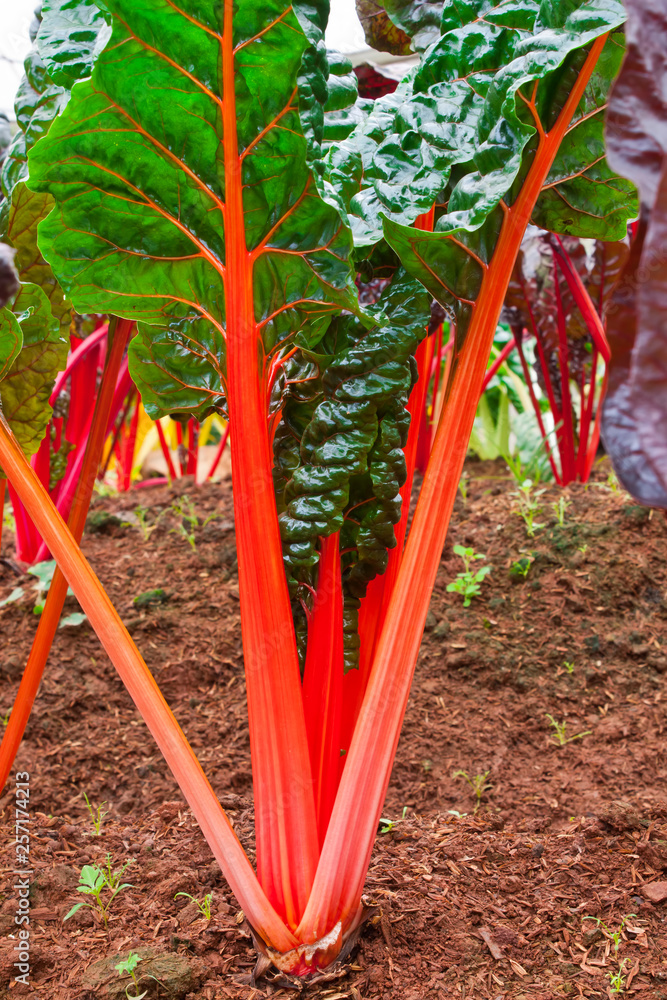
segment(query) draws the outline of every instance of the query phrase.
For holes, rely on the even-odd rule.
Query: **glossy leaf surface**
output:
[[[108,40],[110,33],[108,18],[93,0],[45,0],[42,9],[42,22],[37,37],[37,48],[51,79],[57,85],[69,89],[79,80],[89,77],[96,59]]]
[[[330,155],[331,178],[344,194],[358,245],[367,246],[382,236],[382,217],[407,226],[436,201],[447,204],[447,211],[437,228],[478,228],[503,197],[512,202],[520,186],[542,130],[550,128],[565,100],[591,40],[624,22],[621,2],[567,5],[529,3],[507,3],[486,12],[486,4],[455,4],[451,28],[427,51],[416,73],[403,82],[394,93],[377,101],[366,123]],[[611,173],[603,160],[602,127],[605,97],[620,60],[622,35],[612,35],[581,101],[534,213],[540,224],[558,223],[558,230],[609,239],[623,237],[625,219],[635,206],[633,185]],[[476,17],[483,6],[484,18]]]

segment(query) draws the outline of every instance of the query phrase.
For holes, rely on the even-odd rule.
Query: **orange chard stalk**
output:
[[[316,941],[340,920],[344,932],[356,916],[402,724],[433,586],[435,581],[499,316],[522,238],[543,185],[606,40],[605,34],[594,41],[569,97],[549,132],[541,132],[536,152],[521,190],[510,209],[503,203],[504,220],[490,263],[485,266],[481,287],[447,395],[398,576],[389,604],[366,692],[323,847],[309,903],[297,933],[302,941]]]
[[[68,519],[68,527],[77,543],[81,541],[89,508],[96,476],[105,443],[116,386],[126,347],[131,335],[133,325],[131,321],[113,319],[109,326],[106,362],[86,444],[81,472]],[[0,789],[3,788],[11,769],[28,721],[58,626],[66,597],[68,584],[60,569],[56,567],[15,702],[0,747]]]
[[[303,684],[303,699],[308,737],[320,844],[323,843],[335,799],[338,783],[341,741],[341,725],[344,670],[343,645],[343,605],[339,543],[339,532],[321,539],[320,561],[317,588],[308,628],[308,639]]]
[[[296,946],[296,939],[268,901],[246,856],[196,757],[108,596],[57,511],[47,492],[28,463],[4,418],[0,413],[0,464],[48,545],[166,760],[247,918],[253,927],[272,948],[285,953]]]

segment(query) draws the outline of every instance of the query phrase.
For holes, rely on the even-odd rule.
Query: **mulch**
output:
[[[311,997],[419,1000],[542,1000],[628,996],[667,1000],[667,695],[667,523],[662,513],[638,507],[610,478],[604,462],[590,487],[545,488],[535,537],[529,538],[516,509],[515,485],[501,463],[470,463],[466,501],[459,496],[439,571],[398,753],[366,885],[367,898],[378,908],[339,977],[307,988]],[[31,986],[15,983],[14,786],[0,797],[4,835],[0,900],[0,997],[25,995],[57,1000],[125,996],[126,985],[113,966],[131,951],[139,953],[140,993],[202,1000],[295,995],[270,977],[251,987],[254,952],[238,906],[164,763],[88,624],[60,629],[15,769],[30,773],[31,846]],[[151,668],[251,856],[253,848],[253,810],[230,483],[197,487],[187,478],[174,485],[96,499],[83,547]],[[0,610],[0,713],[9,712],[35,629],[31,581],[11,567],[11,534],[4,532],[0,568],[0,601],[21,584],[26,596]],[[85,908],[64,923],[62,918],[81,897],[76,891],[81,866],[103,861],[109,854],[114,869],[133,858],[123,879],[131,884],[111,904],[108,930]],[[472,546],[492,569],[470,607],[445,588],[463,567],[452,545]],[[195,550],[174,504],[190,496],[201,521],[215,511],[216,519],[194,530]],[[106,811],[97,836],[82,793]],[[180,891],[201,899],[213,892],[210,921]],[[560,526],[553,506],[563,494],[570,505]],[[520,558],[531,562],[526,578],[509,572]],[[562,746],[547,715],[565,728]],[[145,541],[140,522],[154,523],[158,524]]]

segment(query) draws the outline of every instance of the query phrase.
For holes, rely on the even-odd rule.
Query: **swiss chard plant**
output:
[[[66,106],[30,153],[28,191],[53,199],[53,211],[39,226],[39,247],[78,312],[120,316],[138,326],[130,348],[130,370],[149,413],[200,419],[214,410],[229,418],[241,610],[256,818],[256,874],[159,690],[95,576],[50,505],[3,418],[0,422],[0,462],[59,563],[176,776],[249,922],[264,958],[293,975],[312,975],[341,956],[365,917],[362,893],[432,591],[501,309],[527,223],[578,236],[620,240],[635,209],[634,187],[606,166],[602,134],[605,100],[622,55],[624,11],[618,0],[410,3],[376,4],[422,54],[420,64],[393,93],[372,102],[355,100],[353,80],[340,61],[330,74],[323,42],[326,0],[286,3],[282,0],[104,0],[112,34],[89,78],[74,85]],[[421,413],[429,357],[423,345],[433,296],[447,312],[454,337],[439,423],[406,543],[407,509],[416,450],[415,413]]]

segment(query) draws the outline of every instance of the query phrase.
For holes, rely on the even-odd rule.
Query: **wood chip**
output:
[[[478,933],[487,946],[492,956],[497,961],[504,959],[504,953],[502,949],[494,939],[489,928],[485,927],[480,927]]]
[[[641,893],[651,902],[659,903],[667,900],[667,881],[657,881],[641,885]]]

